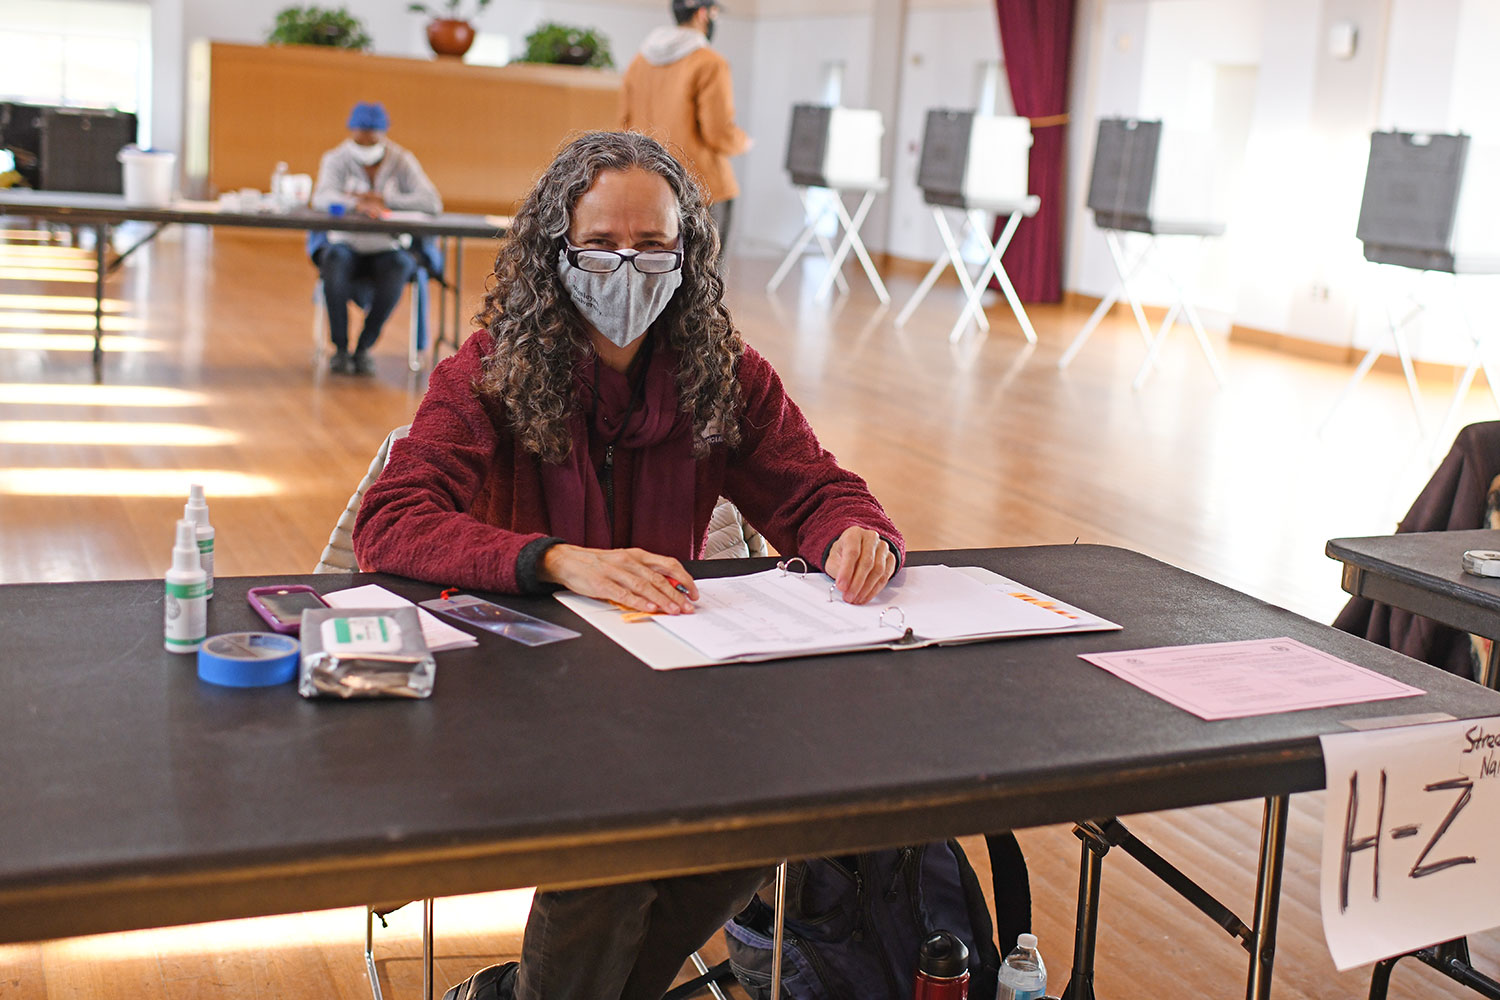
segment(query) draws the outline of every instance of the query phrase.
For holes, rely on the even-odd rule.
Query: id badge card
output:
[[[458,594],[451,597],[422,601],[419,605],[430,610],[487,630],[527,646],[539,646],[562,640],[579,637],[581,633],[532,616],[527,615],[471,595]]]

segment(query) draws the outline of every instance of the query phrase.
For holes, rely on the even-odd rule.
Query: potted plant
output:
[[[462,13],[463,0],[444,0],[431,6],[421,2],[413,2],[408,5],[409,12],[423,14],[430,18],[426,28],[429,45],[438,56],[462,57],[472,45],[476,32],[469,19],[475,18],[487,8],[491,0],[475,0],[471,14],[467,17]]]
[[[519,62],[550,63],[606,68],[613,68],[613,61],[607,39],[594,29],[573,27],[553,22],[543,24],[526,37],[526,52]]]
[[[361,22],[344,8],[330,8],[289,6],[278,13],[267,39],[267,44],[321,45],[362,51],[369,48],[372,40]]]

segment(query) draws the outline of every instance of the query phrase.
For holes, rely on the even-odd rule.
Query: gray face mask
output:
[[[560,250],[558,258],[559,275],[571,299],[585,319],[609,341],[619,347],[625,347],[641,337],[664,309],[682,282],[682,268],[662,273],[641,273],[628,260],[611,273],[588,272],[571,266],[565,250]]]

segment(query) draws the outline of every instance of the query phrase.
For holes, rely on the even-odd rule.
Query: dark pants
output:
[[[720,240],[720,264],[724,261],[727,252],[732,214],[733,199],[713,203],[709,209],[711,218],[717,228]]]
[[[395,250],[370,254],[358,254],[344,244],[329,243],[318,252],[317,262],[323,281],[323,292],[328,313],[330,338],[337,351],[348,351],[348,304],[352,299],[363,306],[366,302],[364,324],[356,347],[356,351],[367,351],[375,344],[386,321],[399,301],[404,288],[416,270],[416,264],[407,250]]]
[[[774,869],[756,868],[565,891],[537,891],[525,929],[521,962],[513,996],[518,1000],[660,1000],[689,956],[740,910],[774,874]]]

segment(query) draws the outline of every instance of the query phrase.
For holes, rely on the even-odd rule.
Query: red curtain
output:
[[[1004,258],[1006,270],[1023,302],[1056,302],[1061,300],[1062,283],[1068,89],[1075,0],[996,0],[1004,59],[1016,115],[1032,118],[1033,142],[1029,162],[1029,187],[1041,202],[1037,215],[1021,223]],[[1004,223],[997,221],[996,237]]]

